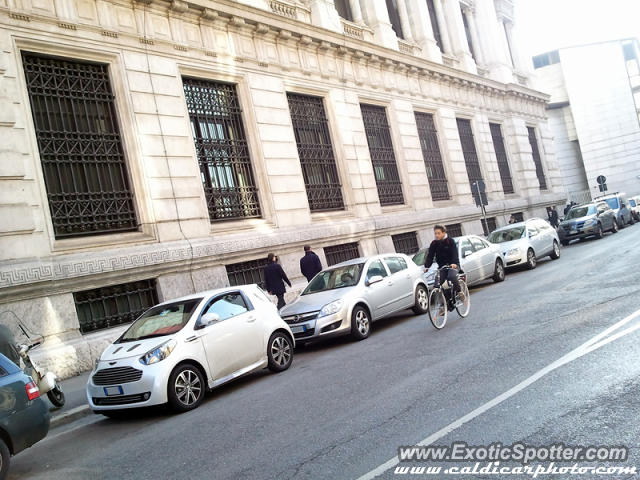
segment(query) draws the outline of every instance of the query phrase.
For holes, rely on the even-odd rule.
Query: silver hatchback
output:
[[[426,313],[428,305],[428,291],[422,275],[422,270],[404,254],[386,254],[355,259],[332,266],[318,273],[295,300],[281,309],[280,314],[289,325],[297,341],[303,341],[349,334],[356,340],[361,340],[369,336],[372,322],[396,312],[411,308],[417,314]]]

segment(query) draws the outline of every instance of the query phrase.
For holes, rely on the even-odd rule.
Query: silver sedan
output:
[[[473,285],[488,279],[492,279],[496,282],[502,282],[505,278],[505,263],[503,254],[501,248],[476,235],[466,235],[454,239],[458,247],[460,262],[460,266],[466,277],[466,281],[468,285]],[[413,262],[420,266],[424,265],[428,249],[426,248],[417,252],[413,257]],[[432,267],[424,276],[430,288],[433,283],[437,266]]]
[[[295,301],[281,309],[280,314],[289,325],[296,339],[302,341],[350,334],[354,340],[361,340],[369,336],[372,322],[396,312],[411,308],[417,314],[425,313],[428,306],[428,291],[420,268],[413,263],[410,258],[402,254],[387,254],[351,260],[329,267],[316,275]]]

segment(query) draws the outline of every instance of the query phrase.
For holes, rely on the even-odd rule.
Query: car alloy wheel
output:
[[[352,337],[356,340],[362,340],[368,337],[370,332],[370,320],[368,311],[363,307],[358,305],[354,309],[352,313]]]
[[[273,358],[275,363],[280,366],[284,366],[289,362],[291,355],[291,346],[289,342],[282,336],[277,336],[273,341],[271,345],[271,354]]]
[[[199,375],[191,369],[186,369],[178,374],[174,383],[174,387],[177,399],[186,407],[191,407],[197,403],[202,394],[202,384]]]
[[[503,261],[499,259],[497,259],[495,265],[493,280],[496,282],[500,282],[504,281],[505,277],[505,270]]]
[[[613,233],[617,233],[618,231],[618,224],[617,220],[614,219],[613,224],[611,231]]]
[[[285,331],[277,331],[272,334],[269,340],[267,349],[268,367],[272,372],[280,372],[288,369],[292,362],[293,358],[293,341]]]
[[[530,270],[535,268],[537,264],[537,260],[534,251],[530,248],[527,253],[527,266]]]
[[[429,305],[428,295],[428,290],[422,285],[418,285],[415,292],[415,301],[414,306],[412,309],[415,314],[419,315],[427,312]]]
[[[550,256],[553,260],[559,259],[561,254],[560,249],[558,242],[554,240],[553,244],[553,248],[552,253]]]

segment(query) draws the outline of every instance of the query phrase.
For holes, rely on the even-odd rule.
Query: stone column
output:
[[[354,23],[363,24],[364,22],[361,8],[360,4],[360,0],[349,0],[349,3]]]
[[[308,6],[311,11],[311,18],[313,24],[333,31],[342,33],[343,29],[341,20],[335,7],[334,0],[309,0]]]
[[[489,71],[489,76],[493,79],[505,83],[513,82],[513,71],[508,50],[505,31],[496,11],[496,7],[493,0],[475,0],[474,5],[477,30],[481,42],[488,47],[484,52],[485,56],[484,64]]]
[[[408,42],[413,42],[413,38],[411,26],[408,15],[405,0],[397,0],[398,12],[403,33],[404,39]]]
[[[442,53],[436,42],[431,22],[429,15],[429,11],[425,0],[406,0],[406,4],[414,40],[422,48],[421,57],[438,62],[442,61]]]
[[[385,0],[368,0],[360,3],[361,8],[364,21],[374,32],[374,41],[378,44],[388,48],[397,49],[398,43],[396,35],[392,28],[387,9]]]
[[[436,12],[437,22],[440,29],[443,53],[451,55],[453,52],[452,46],[450,38],[449,29],[446,21],[443,7],[442,0],[434,0],[434,8]]]
[[[473,8],[468,7],[464,6],[463,9],[466,16],[469,27],[470,34],[471,38],[471,42],[473,46],[473,52],[475,56],[476,65],[480,66],[484,65],[485,61],[483,51],[482,44],[479,37],[475,17],[475,12]]]
[[[445,16],[449,30],[452,46],[452,53],[456,56],[461,68],[472,73],[477,73],[476,65],[470,52],[466,36],[462,14],[461,6],[459,0],[442,0],[444,9]]]

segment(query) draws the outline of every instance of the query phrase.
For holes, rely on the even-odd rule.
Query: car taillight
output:
[[[33,400],[41,396],[38,387],[35,382],[32,380],[24,386],[27,394],[28,400]]]

